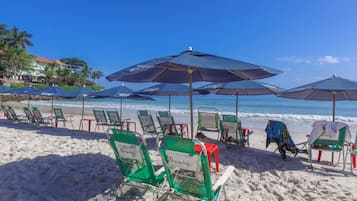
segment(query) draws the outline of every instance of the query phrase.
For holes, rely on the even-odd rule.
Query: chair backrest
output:
[[[37,107],[32,107],[32,111],[33,117],[36,123],[37,122],[43,123],[43,121],[44,121],[41,113],[38,109]]]
[[[144,134],[157,134],[157,132],[152,116],[150,112],[146,110],[141,110],[137,112],[137,115],[141,126]]]
[[[334,135],[329,133],[325,133],[320,136],[313,144],[316,145],[334,145],[338,146],[343,147],[345,140],[347,128],[345,127],[344,127],[340,129],[338,135]]]
[[[118,112],[119,111],[113,110],[106,110],[107,115],[110,123],[113,125],[119,126],[121,125],[121,121],[120,116]]]
[[[109,142],[114,152],[116,159],[118,165],[124,177],[126,177],[129,181],[133,181],[141,183],[145,183],[157,186],[163,181],[163,174],[156,177],[153,165],[147,148],[143,143],[139,144],[135,135],[133,131],[125,131],[116,129],[112,129],[113,135],[109,138]]]
[[[160,147],[160,152],[170,186],[173,189],[177,192],[192,196],[206,200],[213,200],[217,194],[212,191],[212,183],[210,175],[210,172],[206,150],[204,144],[198,141],[170,136],[164,136],[162,145]],[[200,147],[199,152],[195,152],[195,145]]]
[[[219,117],[218,110],[214,108],[208,108],[209,110],[213,110],[211,111],[204,111],[206,108],[203,110],[199,109],[198,112],[198,128],[213,129],[218,130],[219,128]]]
[[[174,120],[170,112],[166,111],[158,111],[156,116],[160,126],[161,130],[164,135],[171,134],[178,134],[175,124]]]
[[[10,106],[8,107],[6,107],[2,105],[1,107],[3,112],[4,112],[5,117],[9,120],[18,120],[17,117],[17,115],[16,114]],[[11,112],[15,113],[14,118],[13,115],[11,113]],[[10,107],[11,109],[13,111],[10,111]]]
[[[25,115],[29,122],[33,123],[37,122],[36,121],[32,113],[28,107],[23,107],[23,112],[24,110]]]
[[[292,149],[294,147],[296,147],[294,142],[289,132],[285,123],[281,121],[271,120],[269,120],[265,129],[265,131],[267,135],[266,143],[266,147],[268,147],[268,146],[272,140],[278,143],[278,145],[286,144],[288,147]]]
[[[97,124],[100,123],[108,123],[108,121],[104,110],[102,109],[94,109],[93,111]]]
[[[237,119],[235,115],[227,115],[223,114],[222,117],[221,122],[220,120],[221,136],[225,139],[226,139],[230,141],[239,141],[243,140],[242,132],[241,121]]]
[[[55,116],[56,119],[59,120],[64,120],[65,118],[63,113],[62,108],[53,108]]]

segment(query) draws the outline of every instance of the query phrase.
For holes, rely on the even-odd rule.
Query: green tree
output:
[[[46,78],[46,84],[50,84],[49,85],[54,83],[55,82],[56,74],[57,70],[56,72],[56,63],[50,63],[52,64],[47,64],[45,67],[44,71]]]
[[[4,48],[5,46],[7,41],[6,39],[8,35],[8,31],[9,32],[7,28],[7,25],[4,24],[0,24],[0,50],[6,49]]]
[[[103,72],[96,70],[98,71],[93,71],[91,74],[91,78],[93,79],[96,84],[97,86],[97,84],[96,80],[99,79],[104,75]]]
[[[19,29],[15,26],[7,32],[7,35],[6,39],[9,45],[9,47],[14,48],[21,48],[26,49],[26,46],[33,46],[33,44],[30,40],[30,39],[32,36],[32,35],[25,31],[19,31]]]
[[[12,70],[12,74],[15,75],[15,79],[17,79],[17,72],[20,70],[32,70],[32,64],[31,66],[32,59],[33,57],[27,53],[28,52],[24,49],[18,48],[10,48],[6,50],[5,50],[3,56],[4,54],[3,64],[6,66],[10,67]]]

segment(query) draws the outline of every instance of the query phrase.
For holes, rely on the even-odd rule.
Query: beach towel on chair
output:
[[[293,140],[292,139],[286,126],[283,122],[279,121],[269,120],[267,125],[265,131],[267,135],[266,143],[266,147],[268,147],[271,142],[276,142],[278,145],[278,149],[283,159],[286,159],[286,151],[289,151],[296,154],[298,153],[298,150]]]

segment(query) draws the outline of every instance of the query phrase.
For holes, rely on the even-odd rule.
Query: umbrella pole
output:
[[[335,122],[335,107],[336,97],[336,93],[335,92],[331,92],[333,93],[333,122]]]
[[[28,107],[30,110],[30,100],[31,96],[29,94],[28,101]]]
[[[191,139],[193,139],[193,110],[192,95],[192,73],[193,71],[189,69],[188,71],[189,81],[190,98],[190,119],[191,135]]]
[[[52,95],[51,97],[51,117],[53,117],[53,99],[54,99]]]
[[[238,91],[236,94],[236,118],[238,121]]]
[[[120,98],[121,102],[120,103],[120,122],[122,118],[122,102],[123,100],[124,99]]]
[[[169,114],[171,111],[171,95],[169,95]]]
[[[84,97],[82,97],[82,113],[81,116],[83,120],[84,114]]]

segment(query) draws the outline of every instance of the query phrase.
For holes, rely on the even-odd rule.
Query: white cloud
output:
[[[349,62],[357,60],[357,57],[343,57],[329,56],[325,56],[318,58],[307,58],[301,57],[292,56],[288,57],[283,57],[277,58],[278,61],[289,62],[297,63],[310,64],[336,64],[344,62]]]
[[[277,58],[277,60],[286,62],[301,63],[310,64],[313,62],[310,59],[304,58],[293,56],[289,57],[283,57]]]
[[[321,64],[326,64],[324,63],[331,64],[336,64],[340,62],[340,59],[337,57],[329,56],[326,56],[318,58],[318,62]]]

